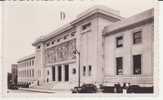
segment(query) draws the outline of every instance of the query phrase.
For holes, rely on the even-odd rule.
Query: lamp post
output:
[[[75,54],[78,54],[78,58],[79,56],[78,61],[79,59],[78,64],[79,62],[78,69],[78,87],[80,87],[80,52],[75,48],[76,49],[72,52]]]

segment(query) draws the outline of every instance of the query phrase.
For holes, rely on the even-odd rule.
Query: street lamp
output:
[[[78,54],[79,59],[78,57],[79,62],[78,69],[78,87],[80,87],[80,52],[75,48],[76,49],[72,52],[75,54]]]

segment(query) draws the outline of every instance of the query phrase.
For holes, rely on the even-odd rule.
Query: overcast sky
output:
[[[11,64],[16,63],[18,59],[33,53],[35,48],[31,45],[36,39],[37,38],[42,35],[45,35],[53,31],[59,27],[73,20],[79,14],[89,8],[95,5],[103,5],[110,8],[120,11],[120,15],[124,17],[128,17],[141,12],[150,8],[154,7],[154,1],[156,0],[74,0],[69,1],[65,0],[54,0],[52,1],[48,1],[40,2],[42,1],[23,2],[25,1],[17,2],[4,2],[3,7],[3,22],[4,20],[3,27],[3,55],[2,55],[4,59],[3,58],[4,63],[3,67],[7,68],[7,71],[10,71],[10,68]],[[63,21],[60,20],[60,11],[64,11],[66,14],[66,19]],[[65,2],[62,1],[67,1]]]

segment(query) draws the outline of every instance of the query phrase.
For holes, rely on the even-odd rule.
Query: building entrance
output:
[[[65,81],[69,81],[69,65],[67,63],[65,66],[64,64],[65,70]]]
[[[58,81],[62,81],[62,66],[60,64],[58,67]]]
[[[52,80],[55,81],[56,80],[55,77],[55,66],[52,66]]]
[[[64,82],[69,81],[69,75],[70,77],[69,73],[70,75],[69,68],[69,64],[66,64],[64,65],[52,66],[52,81],[56,81],[56,80],[60,82],[61,81],[66,81]]]

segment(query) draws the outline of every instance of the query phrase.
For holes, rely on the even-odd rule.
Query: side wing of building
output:
[[[107,26],[104,30],[103,39],[104,37],[104,58],[105,72],[104,83],[107,85],[113,85],[119,82],[119,83],[123,84],[124,83],[129,83],[133,85],[146,86],[153,86],[153,67],[154,67],[153,63],[154,63],[153,57],[154,37],[154,9],[151,9],[146,11],[128,18],[114,24],[110,26]]]
[[[20,85],[27,84],[32,84],[36,81],[35,74],[36,74],[35,69],[35,54],[34,54],[27,56],[23,58],[19,59],[17,63],[18,63],[17,72],[18,70],[18,78],[17,76],[18,80],[18,84]]]

